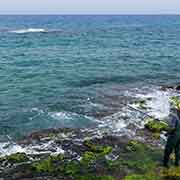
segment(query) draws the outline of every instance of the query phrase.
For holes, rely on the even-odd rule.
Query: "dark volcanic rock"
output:
[[[173,90],[180,91],[180,84],[177,84],[173,85],[161,86],[161,90],[165,91],[169,90]]]
[[[29,180],[27,179],[36,180],[80,180],[78,179],[87,180],[114,180],[122,179],[129,174],[136,173],[146,173],[152,167],[159,163],[161,157],[160,140],[154,136],[154,134],[146,129],[136,129],[133,139],[128,136],[120,136],[107,134],[98,137],[96,132],[92,129],[48,129],[33,133],[17,143],[24,147],[36,145],[34,147],[45,145],[46,149],[54,151],[55,147],[62,149],[64,153],[59,150],[59,154],[51,154],[47,152],[42,154],[29,154],[26,162],[23,158],[23,163],[16,163],[13,161],[14,164],[8,165],[8,160],[13,158],[6,157],[0,161],[5,164],[3,170],[0,175],[4,180]],[[134,130],[134,126],[130,125],[129,128]],[[50,147],[46,147],[49,143]]]

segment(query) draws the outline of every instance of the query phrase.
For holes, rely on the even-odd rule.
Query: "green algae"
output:
[[[152,132],[152,137],[155,139],[160,139],[160,134],[161,136],[160,132],[154,132],[153,134]]]
[[[87,175],[85,176],[80,176],[75,179],[78,180],[114,180],[116,179],[111,176],[95,176],[91,175]]]
[[[134,151],[138,151],[139,152],[147,150],[149,147],[147,145],[140,142],[136,140],[130,140],[125,148],[126,150],[131,152]]]
[[[156,167],[159,167],[159,163],[161,156],[162,151],[154,149],[146,144],[136,140],[130,140],[119,153],[119,157],[115,160],[110,160],[106,158],[106,154],[107,155],[112,152],[112,147],[108,146],[104,146],[95,144],[89,141],[84,142],[88,148],[88,151],[82,152],[80,161],[70,159],[61,154],[56,156],[49,155],[46,159],[41,160],[38,162],[32,162],[29,167],[32,172],[33,176],[39,176],[50,175],[54,176],[59,175],[63,177],[69,177],[70,179],[81,180],[115,180],[114,176],[121,179],[126,176],[126,180],[137,180],[134,178],[139,177],[139,179],[145,178],[149,180],[150,172],[155,172]],[[105,176],[109,174],[111,176]],[[151,178],[153,180],[157,180],[155,179]]]
[[[110,168],[110,169],[114,167],[114,168],[118,167],[131,172],[136,173],[145,173],[149,171],[150,170],[152,170],[158,165],[159,157],[161,157],[161,152],[158,150],[153,149],[147,145],[138,141],[134,140],[130,140],[132,141],[129,141],[125,148],[125,152],[122,154],[121,154],[120,158],[113,162],[114,161],[109,162]]]
[[[165,180],[179,180],[180,178],[180,167],[172,167],[168,169],[162,169],[160,173],[160,176]]]
[[[179,97],[175,96],[174,96],[170,98],[171,102],[172,105],[177,108],[180,109],[180,101]]]
[[[25,153],[14,153],[16,154],[11,154],[11,155],[6,157],[7,160],[12,163],[19,163],[24,162],[29,160],[29,159]]]
[[[80,164],[74,161],[68,163],[67,164],[62,167],[61,167],[60,171],[61,173],[72,177],[77,177],[75,176],[79,175],[81,167],[80,168]]]
[[[129,175],[124,178],[124,180],[160,180],[160,177],[159,177],[154,174],[149,174],[151,173],[143,175],[132,174],[134,175]]]
[[[104,146],[93,144],[90,140],[86,140],[84,143],[84,145],[88,147],[90,150],[91,151],[97,153],[99,153],[103,155],[109,154],[112,150],[112,147],[110,146]]]
[[[38,162],[32,164],[32,170],[33,168],[34,172],[41,173],[45,172],[54,173],[58,171],[58,167],[55,165],[56,161],[62,161],[64,157],[62,156],[64,155],[58,155],[56,156],[50,156],[47,158]]]
[[[105,158],[105,156],[112,152],[112,149],[114,149],[110,146],[104,146],[93,144],[90,140],[86,140],[84,143],[89,149],[89,151],[86,151],[82,156],[82,158],[80,162],[83,165],[88,166],[99,159]]]
[[[145,100],[138,100],[140,101],[136,101],[135,104],[136,106],[137,104],[138,108],[143,109],[147,109],[147,104]]]
[[[95,153],[91,152],[87,151],[89,152],[85,152],[82,157],[81,161],[80,161],[82,165],[84,165],[88,166],[95,161],[97,157]]]
[[[161,133],[163,131],[169,131],[169,127],[168,124],[163,121],[154,120],[154,119],[149,118],[145,120],[147,123],[145,125],[146,128],[152,132],[157,133]]]

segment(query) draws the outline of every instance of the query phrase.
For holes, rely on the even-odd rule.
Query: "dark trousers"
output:
[[[180,141],[180,135],[176,133],[172,133],[174,134],[169,135],[167,141],[167,143],[165,147],[164,156],[163,165],[167,167],[168,166],[168,162],[171,154],[174,150],[175,152],[175,165],[178,166],[179,164],[179,159],[180,155],[179,157]]]

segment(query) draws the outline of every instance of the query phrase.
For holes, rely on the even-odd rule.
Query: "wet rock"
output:
[[[180,85],[177,85],[176,87],[176,91],[177,89],[179,92],[180,88]]]
[[[135,102],[135,104],[138,108],[143,109],[145,109],[143,110],[147,109],[147,104],[146,100],[139,100]]]
[[[151,131],[157,133],[161,133],[163,131],[168,131],[169,129],[169,128],[168,124],[163,121],[160,121],[149,118],[148,117],[145,121],[147,122],[145,125],[146,128]]]
[[[6,157],[7,161],[11,162],[12,163],[19,163],[24,162],[29,160],[29,159],[25,153],[18,153],[14,154],[10,154],[12,155]]]
[[[175,96],[174,96],[170,98],[171,102],[171,104],[175,107],[180,108],[180,101],[179,97]]]
[[[175,87],[173,86],[161,86],[161,90],[165,91],[170,90],[175,90]]]
[[[149,170],[153,171],[153,169],[160,161],[162,152],[158,145],[160,140],[153,137],[153,133],[146,128],[142,129],[136,128],[136,131],[132,140],[129,136],[108,135],[108,132],[106,135],[98,136],[94,129],[56,129],[44,130],[40,132],[36,132],[28,136],[18,143],[25,147],[29,146],[30,147],[34,146],[38,149],[43,148],[51,152],[45,152],[42,154],[28,154],[28,159],[23,159],[24,154],[9,158],[12,160],[13,166],[7,167],[5,164],[4,168],[5,168],[0,177],[11,179],[16,179],[20,180],[31,179],[37,180],[46,179],[50,179],[54,180],[58,179],[71,180],[111,180],[122,179],[126,177],[129,178],[128,175],[137,173],[144,174]],[[57,152],[55,148],[61,148],[65,152],[62,154]],[[15,163],[14,159],[18,159],[18,156],[23,164],[19,164]],[[133,131],[134,127],[130,126]],[[6,162],[8,159],[6,156]]]
[[[25,144],[25,145],[38,142],[43,139],[45,140],[45,138],[50,138],[52,139],[56,137],[57,136],[59,135],[57,134],[67,134],[71,132],[76,131],[74,132],[78,131],[78,129],[74,130],[75,129],[66,128],[62,128],[64,129],[46,129],[42,130],[32,133],[28,136],[26,136],[21,140],[17,142],[20,144]]]
[[[180,84],[177,84],[173,85],[161,86],[161,90],[166,91],[170,90],[174,90],[179,91],[180,89]]]

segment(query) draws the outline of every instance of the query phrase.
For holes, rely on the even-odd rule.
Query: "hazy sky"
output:
[[[0,14],[180,14],[180,0],[0,0]]]

